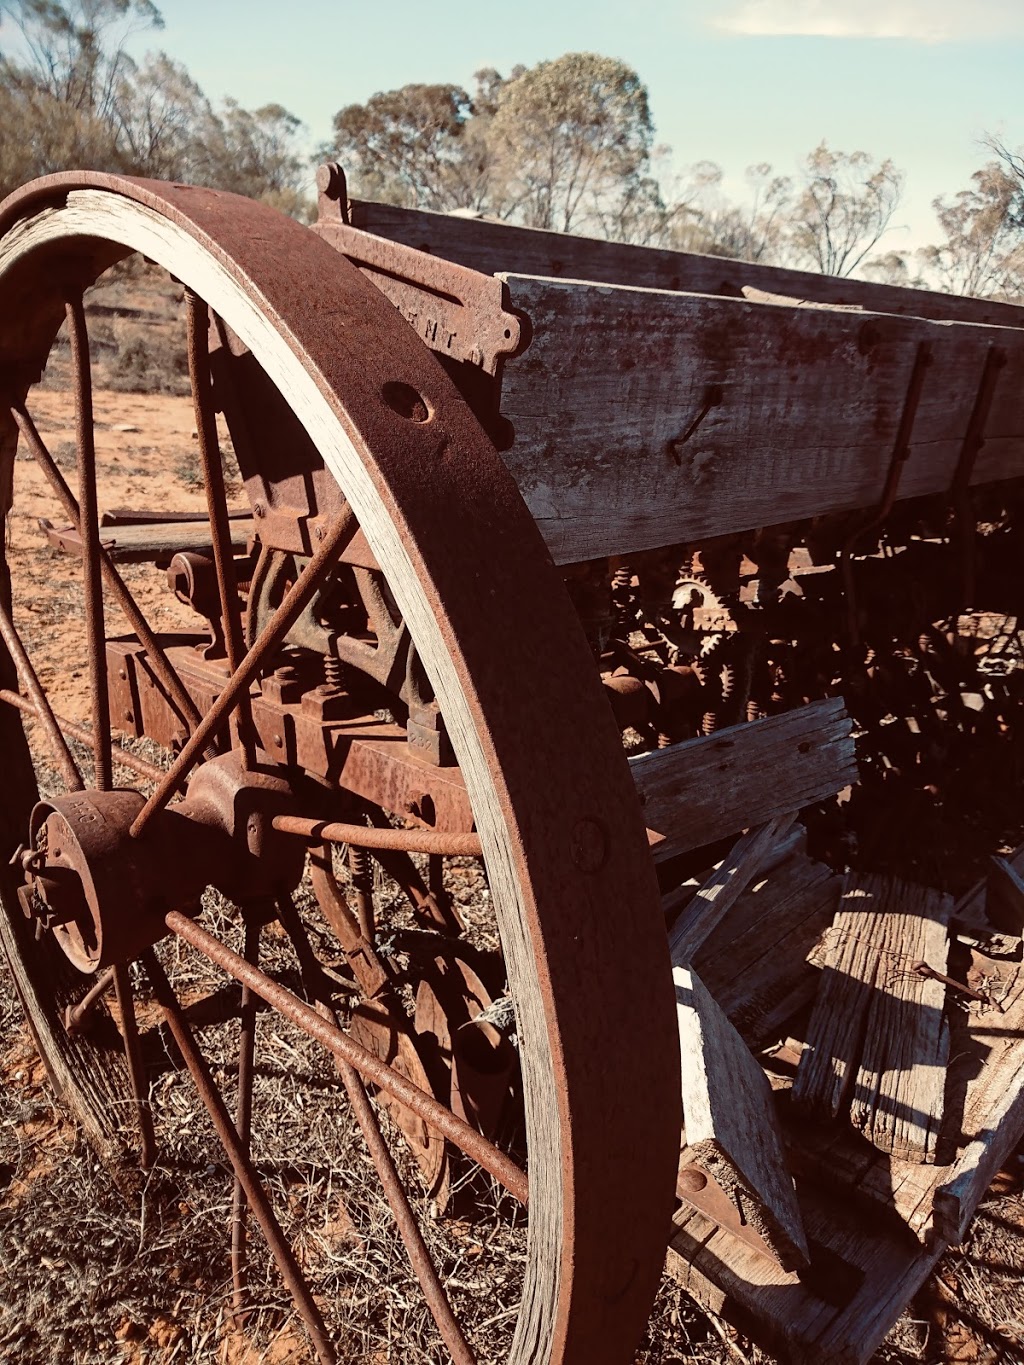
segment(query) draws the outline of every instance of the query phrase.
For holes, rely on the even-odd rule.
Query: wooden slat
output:
[[[858,779],[851,725],[841,698],[832,698],[755,722],[746,723],[629,760],[649,829],[665,837],[652,849],[657,860],[707,844],[833,795]]]
[[[819,972],[807,963],[832,921],[843,881],[826,866],[801,856],[769,878],[762,887],[741,897],[732,911],[696,954],[695,963],[703,979],[751,1048],[766,1047],[780,1038],[790,1017],[815,997]]]
[[[867,917],[877,910],[876,890],[869,879],[867,885],[854,883],[846,888],[824,946],[824,965],[792,1093],[793,1104],[814,1117],[829,1120],[837,1118],[849,1097],[858,1068],[881,949],[866,927]]]
[[[730,1022],[691,968],[678,966],[673,969],[680,1040],[682,1093],[687,1155],[693,1163],[709,1173],[740,1210],[743,1221],[753,1227],[786,1268],[807,1264],[808,1250],[778,1128],[771,1091],[765,1075]]]
[[[527,351],[505,367],[501,409],[516,435],[504,457],[557,562],[569,563],[681,543],[832,512],[873,508],[881,501],[918,348],[925,341],[932,348],[898,497],[942,493],[951,486],[990,346],[1005,350],[1008,362],[1000,374],[972,482],[983,483],[1024,474],[1024,333],[1016,330],[576,283],[509,275],[512,303],[531,317],[535,336]]]
[[[914,966],[921,961],[942,974],[946,971],[951,897],[890,878],[871,876],[850,881],[828,936],[823,971],[792,1093],[793,1105],[824,1120],[837,1117],[850,1099],[850,1122],[873,1146],[895,1158],[934,1162],[943,1112],[950,1037],[944,1015],[946,985],[918,974]]]
[[[926,1249],[915,1245],[881,1219],[869,1224],[843,1200],[831,1199],[816,1189],[801,1194],[800,1205],[811,1249],[811,1274],[789,1273],[717,1229],[698,1213],[679,1213],[669,1248],[667,1270],[703,1308],[735,1322],[744,1332],[773,1347],[781,1359],[804,1365],[865,1365],[943,1254],[944,1244]]]
[[[615,284],[739,297],[745,286],[772,294],[825,303],[862,306],[873,311],[1024,327],[1024,311],[1016,305],[884,285],[709,256],[617,243],[369,202],[353,201],[350,206],[354,226],[489,274],[512,270],[535,275],[587,280]]]
[[[746,890],[781,837],[785,835],[795,820],[795,813],[773,819],[751,830],[738,841],[730,853],[698,889],[670,929],[669,944],[673,965],[686,965],[711,933]]]
[[[953,899],[933,890],[892,879],[872,880],[878,888],[878,907],[854,929],[860,937],[870,937],[878,946],[878,961],[866,1024],[865,1037],[850,1110],[850,1121],[878,1150],[904,1160],[934,1163],[939,1132],[942,1125],[950,1035],[945,1017],[946,984],[915,971],[918,961],[945,975],[949,949],[948,924]]]
[[[177,553],[187,551],[205,554],[212,554],[212,533],[205,514],[201,520],[180,522],[147,521],[137,525],[119,524],[101,527],[101,542],[112,560],[119,562],[167,562]],[[80,557],[82,552],[80,536],[74,528],[55,526],[43,520],[40,525],[48,540],[56,547]],[[229,522],[233,552],[244,553],[254,531],[254,522],[250,519],[233,518]]]

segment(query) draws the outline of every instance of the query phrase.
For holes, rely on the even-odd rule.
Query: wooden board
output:
[[[422,211],[363,201],[351,201],[350,214],[354,226],[492,275],[514,269],[519,273],[739,297],[746,286],[772,294],[837,305],[857,305],[874,311],[1024,327],[1024,311],[1017,305],[885,285],[710,256],[624,244],[464,217]]]
[[[703,979],[752,1049],[769,1046],[784,1035],[787,1021],[814,998],[820,971],[808,963],[832,921],[843,881],[826,866],[800,855],[755,890],[747,892],[696,954],[695,963]]]
[[[875,1151],[849,1128],[821,1129],[802,1122],[786,1125],[787,1137],[797,1171],[804,1171],[820,1182],[843,1184],[854,1201],[865,1201],[894,1213],[922,1243],[962,1241],[968,1224],[994,1175],[1024,1134],[1024,968],[1020,963],[992,959],[985,966],[1000,982],[998,1007],[968,1001],[951,1011],[951,1056],[947,1084],[947,1104],[951,1107],[938,1153],[942,1164],[926,1165],[894,1159]]]
[[[738,725],[658,751],[633,757],[630,762],[648,828],[665,837],[652,848],[657,860],[701,846],[831,796],[857,780],[854,741],[842,698],[831,698],[758,721]]]
[[[667,1256],[667,1270],[701,1307],[731,1321],[792,1365],[865,1365],[946,1249],[909,1246],[905,1235],[876,1221],[873,1228],[850,1213],[843,1200],[798,1187],[799,1202],[811,1250],[811,1275],[790,1273],[735,1241],[697,1212],[682,1211],[677,1217]]]
[[[995,1172],[1024,1134],[1024,964],[1000,959],[988,963],[1004,982],[1001,1010],[971,1002],[952,1012],[950,1091],[963,1107],[956,1152],[944,1167],[901,1161],[876,1151],[848,1128],[823,1129],[788,1111],[783,1093],[778,1096],[782,1126],[796,1179],[798,1203],[810,1250],[810,1270],[799,1275],[787,1272],[722,1231],[698,1212],[683,1208],[676,1217],[666,1268],[701,1306],[728,1319],[787,1362],[864,1365],[950,1244],[959,1243]],[[775,990],[794,989],[793,968],[770,946],[764,959],[780,973]],[[715,934],[726,939],[734,915],[753,921],[748,906],[764,889],[742,896]],[[814,980],[815,969],[805,963],[802,970]],[[746,975],[738,973],[735,985],[742,987]],[[775,1084],[787,1085],[780,1072]]]
[[[697,890],[670,928],[669,943],[673,965],[686,965],[758,873],[766,858],[795,821],[795,815],[791,813],[771,820],[752,829],[739,840],[729,854]]]
[[[676,965],[673,970],[679,1032],[686,1157],[709,1174],[739,1208],[743,1222],[752,1226],[785,1267],[807,1264],[808,1250],[773,1106],[772,1092],[763,1072],[728,1019],[691,968]]]
[[[793,1106],[815,1117],[834,1120],[849,1105],[850,1124],[878,1149],[906,1160],[934,1161],[943,1110],[950,1037],[944,1016],[946,987],[941,981],[919,975],[914,966],[921,961],[940,973],[946,973],[951,898],[894,879],[872,876],[850,879],[826,941],[822,975],[792,1093]]]
[[[879,890],[877,911],[855,930],[861,936],[870,931],[880,948],[867,1019],[864,1043],[850,1109],[850,1121],[878,1149],[904,1160],[933,1162],[943,1117],[946,1071],[949,1059],[949,1031],[945,1016],[946,986],[942,981],[919,974],[914,968],[920,961],[941,974],[948,970],[948,923],[953,899],[933,890],[887,878]]]
[[[557,562],[570,563],[650,549],[832,512],[876,507],[881,499],[920,343],[930,344],[931,352],[898,497],[946,492],[952,483],[990,346],[1002,348],[1009,358],[999,377],[973,482],[989,482],[1024,474],[1024,333],[1018,330],[819,309],[509,275],[512,303],[531,317],[535,336],[527,351],[505,366],[501,410],[516,434],[504,457]]]
[[[171,522],[147,521],[136,525],[122,524],[101,527],[101,542],[114,562],[169,562],[177,553],[188,551],[208,555],[212,555],[212,532],[206,516],[197,521]],[[76,556],[81,557],[81,539],[76,529],[66,526],[54,526],[42,519],[40,526],[49,541],[56,547]],[[229,521],[232,549],[237,554],[243,554],[254,533],[254,522],[250,519],[233,518]]]

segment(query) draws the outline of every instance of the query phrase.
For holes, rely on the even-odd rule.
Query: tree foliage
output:
[[[163,52],[152,53],[139,63],[127,50],[128,41],[141,31],[163,28],[163,18],[151,0],[7,0],[0,10],[8,19],[16,37],[0,57],[0,119],[18,135],[0,140],[0,195],[32,177],[68,168],[92,168],[209,184],[274,201],[289,211],[303,214],[311,171],[300,149],[300,122],[278,104],[247,111],[230,99],[216,111],[184,66]]]
[[[1024,233],[1020,224],[1018,204],[1022,186],[1001,160],[986,165],[973,175],[971,186],[950,198],[938,197],[933,206],[946,239],[941,244],[926,247],[919,254],[942,288],[948,292],[981,296],[995,294],[1015,297],[1024,290]]]
[[[968,188],[933,201],[942,240],[916,252],[893,249],[886,238],[904,184],[901,170],[862,151],[839,153],[822,140],[792,177],[762,163],[748,167],[738,198],[720,165],[700,160],[681,176],[668,168],[669,149],[656,146],[648,92],[635,69],[614,58],[580,51],[504,73],[490,67],[476,73],[471,91],[453,83],[413,83],[338,109],[331,142],[319,154],[342,160],[355,193],[411,207],[479,213],[531,226],[847,275],[855,271],[878,281],[1016,298],[1024,296],[1024,153],[992,135],[984,140],[995,158],[975,173]],[[229,98],[215,108],[184,65],[163,51],[135,57],[139,34],[160,30],[164,22],[154,0],[0,0],[0,121],[0,196],[35,176],[68,168],[93,168],[206,184],[264,199],[301,218],[310,215],[312,175],[299,120],[276,102],[248,110]]]
[[[876,163],[864,150],[851,153],[832,151],[824,140],[806,157],[789,231],[790,242],[795,258],[828,275],[847,276],[863,263],[885,233],[900,199],[904,177],[889,159]]]
[[[415,207],[439,210],[472,209],[534,226],[568,231],[586,229],[629,240],[648,240],[664,210],[657,181],[650,174],[653,129],[647,93],[636,72],[622,62],[588,53],[571,53],[528,69],[517,67],[506,77],[492,68],[478,72],[473,94],[455,85],[409,85],[372,96],[366,103],[344,106],[335,117],[332,154],[345,162],[358,193]]]
[[[617,225],[631,217],[638,203],[651,200],[653,185],[646,179],[654,137],[647,91],[636,72],[623,62],[589,53],[570,53],[556,60],[540,63],[501,85],[489,132],[505,210],[512,210],[528,226],[565,231],[602,227],[613,236]]]

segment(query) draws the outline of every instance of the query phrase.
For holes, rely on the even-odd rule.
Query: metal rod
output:
[[[148,780],[159,781],[164,775],[165,770],[115,743],[112,747],[114,761],[121,764]],[[86,727],[53,713],[55,721],[61,731],[84,743],[91,743],[93,733]],[[13,706],[27,714],[39,716],[39,711],[32,701],[8,689],[0,689],[0,701]]]
[[[446,856],[482,856],[480,836],[475,833],[454,833],[423,829],[404,829],[382,828],[339,822],[327,822],[295,816],[278,816],[273,819],[273,827],[281,832],[294,834],[314,842],[343,843],[355,848],[378,849]]]
[[[244,654],[242,625],[231,538],[223,469],[213,409],[208,340],[209,315],[206,303],[190,290],[186,290],[187,356],[212,541],[212,546],[229,670],[232,674],[238,669]],[[243,768],[250,769],[255,765],[254,731],[248,693],[240,695],[234,729],[241,751]]]
[[[847,605],[848,631],[852,645],[860,642],[859,622],[857,616],[852,556],[855,544],[868,532],[882,526],[889,516],[896,499],[904,467],[911,453],[911,439],[927,371],[932,362],[932,344],[923,340],[918,345],[891,457],[881,501],[877,510],[869,514],[865,520],[850,533],[839,552],[839,568]]]
[[[103,995],[114,982],[114,967],[107,969],[99,976],[83,998],[75,1005],[66,1008],[64,1016],[65,1029],[70,1035],[80,1031],[86,1019]]]
[[[82,775],[67,743],[29,656],[7,611],[0,605],[0,635],[17,668],[19,674],[31,698],[30,711],[41,723],[66,784],[71,791],[83,790],[85,785]],[[6,694],[8,690],[3,688],[2,693]]]
[[[140,1165],[147,1171],[155,1162],[156,1146],[152,1114],[141,1053],[133,992],[127,963],[118,963],[111,969],[121,1018],[121,1028],[125,1054],[138,1121],[141,1149]]]
[[[239,1181],[299,1312],[306,1324],[322,1365],[336,1365],[336,1356],[321,1315],[293,1252],[276,1218],[266,1192],[240,1139],[165,973],[152,949],[148,949],[141,956],[157,1000],[163,1010],[167,1023]]]
[[[191,730],[201,721],[199,711],[139,608],[130,590],[101,543],[100,559],[106,581],[132,629],[143,646],[157,676],[166,688]],[[81,535],[82,518],[78,502],[41,438],[27,410],[21,404],[11,408],[14,419],[75,530]]]
[[[368,1148],[414,1271],[419,1281],[427,1305],[455,1365],[476,1365],[476,1357],[466,1341],[443,1288],[402,1184],[359,1075],[350,1064],[337,1057],[337,1066]]]
[[[238,1096],[235,1125],[239,1140],[247,1152],[251,1152],[251,1129],[257,996],[243,983],[240,1010],[240,1039],[238,1069]],[[233,1189],[231,1223],[231,1256],[234,1314],[239,1323],[244,1322],[246,1315],[246,1293],[247,1225],[248,1203],[243,1185],[236,1174]],[[245,919],[244,958],[255,966],[259,963],[261,925],[258,917],[250,914]]]
[[[351,1065],[335,1055],[335,1065],[344,1084],[413,1268],[418,1278],[428,1307],[455,1365],[476,1365],[475,1357],[468,1345],[442,1286],[375,1114],[358,1074]],[[337,1019],[316,957],[301,919],[290,897],[284,896],[277,901],[280,920],[293,944],[300,967],[300,974],[307,999],[326,1022],[337,1027]]]
[[[80,536],[82,543],[86,634],[90,663],[91,698],[93,721],[94,785],[101,790],[109,790],[113,784],[102,575],[100,560],[99,520],[97,497],[95,442],[89,345],[82,296],[78,294],[67,301],[66,312],[69,329],[75,388],[77,457],[79,478]]]
[[[171,911],[164,917],[167,927],[257,994],[281,1014],[290,1019],[302,1030],[356,1068],[363,1076],[406,1106],[475,1161],[524,1205],[529,1197],[527,1175],[518,1165],[469,1125],[341,1030],[327,1022],[313,1009],[179,911]]]
[[[279,646],[334,564],[343,547],[355,532],[357,521],[347,504],[336,516],[319,548],[288,592],[268,624],[189,739],[173,765],[137,817],[130,830],[132,837],[138,837],[153,816],[164,808],[188,775],[206,744],[234,708],[242,693],[247,690],[273,651]]]

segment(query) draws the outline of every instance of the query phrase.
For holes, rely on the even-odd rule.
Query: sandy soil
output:
[[[14,619],[58,712],[78,721],[88,714],[88,692],[80,562],[50,546],[38,523],[44,517],[59,527],[69,524],[39,465],[23,452],[16,463],[14,508],[8,523],[8,549],[13,565]],[[198,511],[205,509],[205,495],[198,481],[194,415],[190,399],[162,394],[135,394],[99,390],[94,394],[99,511],[121,508]],[[152,627],[157,630],[201,628],[201,620],[168,592],[165,574],[151,566],[125,565],[120,569]],[[73,460],[75,421],[70,393],[39,388],[31,396],[30,409],[44,442],[74,486]],[[107,636],[127,631],[127,624],[114,606],[107,602]]]

